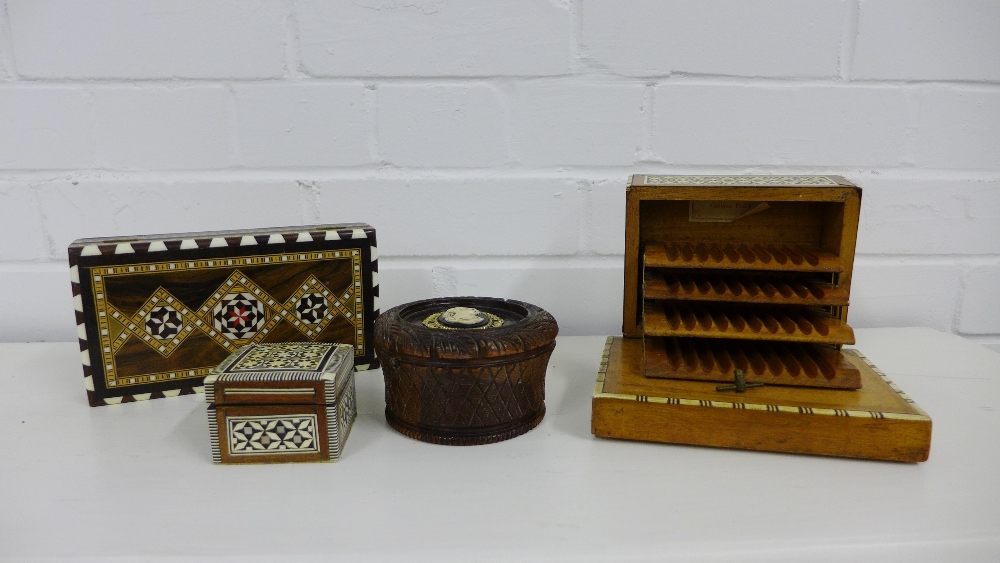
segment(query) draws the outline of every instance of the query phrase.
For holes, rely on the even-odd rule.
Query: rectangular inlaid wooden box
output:
[[[208,411],[213,461],[217,463],[272,463],[318,461],[336,461],[340,456],[356,416],[355,382],[353,364],[353,348],[350,344],[302,343],[255,344],[243,347],[229,357],[205,378],[206,399],[210,404]]]
[[[842,345],[855,343],[847,318],[861,196],[860,189],[838,176],[694,176],[634,175],[627,190],[626,243],[623,332],[626,337],[643,339],[643,373],[649,377],[733,382],[735,369],[744,371],[747,382],[829,388],[859,388],[861,372],[839,352]]]
[[[641,340],[609,337],[598,373],[592,403],[592,432],[600,437],[755,450],[911,462],[926,461],[929,455],[932,425],[931,418],[882,372],[855,350],[844,350],[844,358],[860,371],[863,383],[859,390],[767,386],[740,393],[717,391],[714,383],[677,379],[650,379],[641,374]]]
[[[96,406],[200,392],[205,375],[236,350],[250,343],[305,342],[343,343],[352,345],[358,370],[378,367],[372,343],[374,320],[378,313],[377,249],[374,229],[365,223],[276,228],[250,231],[230,231],[76,240],[68,249],[85,384],[91,406]]]

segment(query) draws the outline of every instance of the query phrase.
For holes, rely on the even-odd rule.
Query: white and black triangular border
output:
[[[84,383],[90,407],[103,406],[200,393],[204,393],[204,386],[193,386],[163,391],[101,398],[95,391],[84,314],[79,266],[79,257],[88,256],[163,252],[169,250],[185,250],[275,244],[305,243],[318,241],[368,239],[370,243],[373,307],[372,323],[380,314],[379,298],[378,253],[374,227],[362,224],[346,226],[331,226],[305,227],[287,231],[258,234],[243,234],[237,231],[211,233],[207,236],[166,235],[162,238],[144,236],[142,240],[102,244],[95,243],[87,244],[87,239],[74,242],[68,250],[71,283]],[[355,371],[374,370],[381,366],[373,350],[371,363],[355,365]]]

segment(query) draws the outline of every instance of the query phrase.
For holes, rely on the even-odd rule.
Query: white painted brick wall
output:
[[[1000,236],[997,236],[1000,223],[1000,180],[882,178],[871,177],[857,180],[864,186],[857,246],[857,253],[864,255],[899,255],[904,256],[949,255],[954,258],[977,255],[986,256],[1000,255]]]
[[[367,140],[368,134],[368,123],[365,112],[365,88],[362,84],[334,85],[297,84],[248,84],[235,86],[240,162],[246,167],[345,166],[362,165],[371,162]]]
[[[318,0],[298,0],[295,5],[299,34],[302,70],[312,76],[420,77],[455,76],[527,76],[567,74],[574,59],[571,35],[574,25],[568,3],[531,0],[448,2],[441,0],[360,0],[353,2]]]
[[[845,175],[865,188],[850,322],[857,327],[919,325],[957,333],[1000,350],[1000,39],[1000,8],[990,0],[765,0],[737,4],[720,0],[516,0],[512,2],[404,0],[246,2],[233,0],[0,0],[0,340],[72,340],[75,335],[65,263],[66,245],[77,237],[368,220],[379,230],[382,306],[433,296],[479,294],[528,299],[554,312],[565,334],[610,334],[620,328],[625,180],[630,173],[829,173]]]
[[[583,2],[581,44],[582,54],[601,68],[631,76],[665,76],[675,73],[742,76],[837,77],[843,24],[848,3],[837,0],[760,0],[753,2],[734,2],[727,0],[668,2],[660,0],[596,0]]]
[[[952,328],[959,297],[962,273],[958,265],[942,263],[936,260],[914,260],[910,263],[889,263],[863,256],[856,259],[855,272],[852,282],[849,321],[853,326],[863,327],[880,326],[896,327],[917,325],[948,331]]]
[[[992,0],[956,0],[948,2],[933,0],[878,0],[861,2],[858,17],[857,53],[852,77],[860,79],[949,80],[1000,81],[1000,3]]]
[[[7,0],[6,5],[18,75],[33,78],[110,78],[133,79],[206,78],[276,78],[285,74],[283,46],[285,13],[281,3],[262,0],[174,0],[152,1],[117,0]]]
[[[1000,128],[1000,92],[993,87],[988,89],[950,86],[935,86],[922,89],[918,99],[919,117],[915,125],[914,146],[914,160],[918,165],[937,168],[961,168],[995,170],[1000,166],[1000,142],[996,139]],[[1000,59],[1000,50],[997,50],[995,58]],[[1000,22],[996,29],[1000,35]]]
[[[137,86],[95,88],[93,114],[96,146],[99,154],[95,166],[115,170],[184,169],[222,168],[230,164],[232,151],[229,137],[230,107],[227,90],[220,86],[200,86],[175,87],[163,86]]]
[[[14,262],[0,265],[0,278],[5,294],[0,301],[0,342],[47,341],[75,341],[76,335],[74,306],[71,293],[66,291],[68,270],[62,265]]]
[[[92,91],[83,88],[10,85],[0,85],[0,167],[6,170],[27,169],[63,169],[86,168],[95,166],[95,150],[93,138]]]
[[[357,180],[318,182],[320,221],[328,222],[364,221],[376,226],[381,256],[567,256],[581,253],[582,223],[586,199],[578,183],[563,179],[523,179],[425,180],[392,180],[373,183]]]
[[[738,84],[675,84],[668,82],[656,87],[652,151],[656,158],[670,164],[690,165],[865,166],[900,166],[907,162],[907,91],[896,87],[821,86]]]
[[[265,224],[274,226],[302,224],[302,199],[311,195],[294,181],[216,182],[207,181],[185,182],[144,182],[88,179],[79,181],[57,180],[36,188],[38,203],[43,211],[43,226],[52,259],[67,259],[66,247],[76,238],[100,236],[125,236],[138,233],[159,233],[252,228]]]
[[[625,196],[625,186],[621,181],[615,180],[590,181],[585,184],[590,196],[586,226],[583,234],[586,239],[586,247],[595,254],[604,255],[623,256],[625,247],[624,238],[626,213]]]
[[[0,265],[7,261],[40,260],[48,256],[43,234],[42,217],[35,193],[30,184],[7,182],[0,182],[0,225],[3,229],[4,236],[0,238]]]
[[[516,85],[513,92],[515,147],[518,162],[531,166],[564,165],[627,165],[637,160],[641,149],[644,123],[643,106],[644,88],[642,84],[596,84],[572,80],[534,81]]]
[[[994,264],[975,268],[968,273],[959,322],[959,328],[962,332],[972,334],[995,334],[1000,332],[1000,274],[1000,266]]]
[[[377,90],[377,126],[378,150],[380,159],[397,166],[418,168],[431,167],[489,167],[503,164],[508,160],[506,142],[506,122],[503,108],[498,93],[493,87],[483,84],[459,85],[424,84],[386,84]]]

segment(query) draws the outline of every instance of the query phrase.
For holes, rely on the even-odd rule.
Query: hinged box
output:
[[[862,190],[839,176],[701,176],[635,175],[630,178],[626,196],[625,270],[623,338],[609,338],[596,382],[592,404],[592,431],[596,436],[709,446],[904,461],[924,461],[929,455],[932,420],[857,351],[842,349],[855,340],[847,321]]]
[[[376,232],[367,224],[347,224],[76,240],[68,250],[86,390],[91,407],[199,392],[205,375],[236,350],[250,343],[301,342],[347,343],[353,346],[358,370],[378,367],[372,342],[374,321],[379,311]]]
[[[735,368],[745,371],[747,381],[769,384],[857,389],[861,384],[860,370],[841,355],[841,346],[854,343],[854,332],[846,322],[859,217],[861,190],[838,176],[689,176],[633,175],[627,192],[625,286],[623,334],[643,339],[643,373],[648,377],[720,381],[732,381]]]
[[[208,412],[213,460],[217,463],[265,463],[323,461],[337,461],[356,417],[356,401],[352,346],[343,344],[309,343],[247,345],[234,353],[205,378],[206,401],[210,403]]]

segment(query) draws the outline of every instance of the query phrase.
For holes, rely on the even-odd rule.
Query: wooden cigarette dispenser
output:
[[[690,176],[634,175],[627,190],[623,337],[610,340],[594,394],[593,431],[598,436],[739,448],[908,461],[925,461],[929,451],[931,422],[927,415],[858,353],[841,348],[854,343],[854,333],[847,321],[862,190],[838,176]]]

